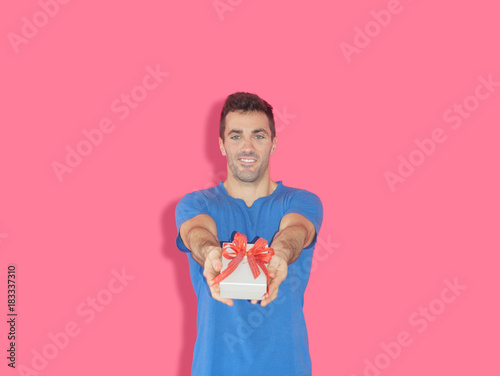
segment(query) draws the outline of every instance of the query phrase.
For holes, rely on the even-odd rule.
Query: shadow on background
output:
[[[182,304],[182,334],[181,353],[178,368],[178,376],[191,375],[192,358],[196,335],[196,298],[190,278],[188,261],[186,255],[177,249],[176,244],[177,229],[175,223],[175,209],[180,197],[176,200],[172,201],[167,205],[162,213],[161,226],[163,238],[162,253],[174,266],[176,288],[180,293]],[[186,194],[194,190],[207,188],[217,185],[220,180],[224,181],[226,174],[226,159],[221,155],[218,144],[220,111],[225,100],[219,100],[213,104],[208,113],[205,129],[205,156],[212,164],[212,171],[198,171],[196,166],[186,166],[186,174],[193,173],[203,178],[201,188],[190,189]]]
[[[175,200],[167,205],[162,214],[161,222],[161,226],[163,238],[162,253],[174,266],[174,273],[175,287],[181,296],[182,308],[182,324],[182,340],[179,344],[181,347],[181,353],[178,367],[179,371],[178,376],[185,376],[191,374],[192,355],[196,336],[196,296],[194,292],[190,278],[188,261],[187,256],[176,247],[176,241],[177,231],[175,223],[175,210],[178,200]]]
[[[207,180],[210,179],[211,186],[217,185],[220,181],[224,181],[227,175],[227,165],[226,158],[222,156],[219,147],[218,138],[219,140],[219,132],[220,114],[224,104],[225,98],[217,101],[212,105],[207,116],[207,120],[205,130],[205,155],[208,161],[210,161],[212,165],[212,172],[207,174],[200,171],[201,176],[206,176]],[[205,183],[204,187],[208,187],[209,185]]]

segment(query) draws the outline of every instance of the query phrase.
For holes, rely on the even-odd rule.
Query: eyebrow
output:
[[[266,134],[267,135],[268,133],[266,129],[262,128],[258,129],[252,131],[253,134],[257,133],[261,133],[261,132]]]
[[[243,132],[243,130],[239,129],[233,129],[228,132],[228,135],[235,134],[242,134]],[[252,134],[261,133],[261,132],[266,134],[267,135],[268,133],[266,129],[262,128],[258,129],[256,129],[251,132]]]

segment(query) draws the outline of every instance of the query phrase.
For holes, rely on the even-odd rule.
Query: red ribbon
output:
[[[246,255],[249,265],[255,280],[260,274],[260,268],[263,271],[267,279],[267,294],[269,291],[269,273],[265,264],[268,263],[274,254],[274,248],[266,247],[267,241],[260,237],[247,252],[247,239],[245,235],[237,232],[234,237],[233,243],[223,243],[224,248],[223,249],[222,256],[231,260],[226,269],[218,275],[212,280],[212,285],[216,284],[228,277],[237,267]]]

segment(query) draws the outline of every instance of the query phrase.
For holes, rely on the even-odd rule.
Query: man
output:
[[[311,376],[311,368],[307,332],[303,312],[304,293],[309,277],[313,250],[323,217],[322,203],[317,196],[305,190],[287,187],[281,181],[275,182],[270,179],[270,157],[275,151],[277,143],[272,107],[257,95],[240,92],[228,95],[221,113],[219,145],[222,154],[227,157],[228,178],[214,187],[185,195],[176,207],[177,247],[187,253],[192,283],[197,296],[197,337],[193,356],[192,375],[199,376],[251,375],[258,376]],[[236,231],[246,235],[250,244],[261,237],[267,240],[275,252],[268,265],[270,277],[269,292],[261,301],[234,300],[221,298],[218,284],[212,285],[211,281],[218,275],[222,267],[221,242],[232,242]]]

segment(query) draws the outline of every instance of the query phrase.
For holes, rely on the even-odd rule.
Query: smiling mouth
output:
[[[246,165],[250,165],[256,162],[256,159],[252,158],[238,158],[238,160],[242,163]]]

